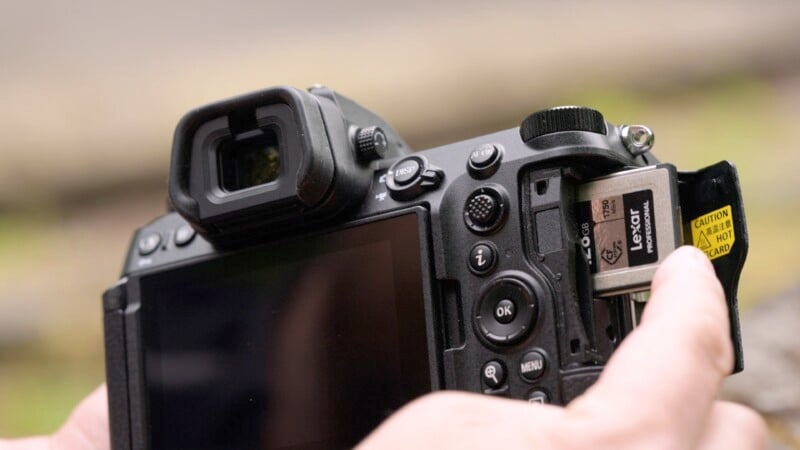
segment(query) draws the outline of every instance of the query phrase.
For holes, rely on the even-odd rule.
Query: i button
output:
[[[469,254],[468,264],[471,271],[478,275],[483,275],[490,271],[495,265],[497,258],[497,252],[493,244],[489,242],[479,242],[473,246]]]

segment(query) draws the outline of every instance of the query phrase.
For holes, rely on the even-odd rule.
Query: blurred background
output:
[[[188,109],[226,97],[278,84],[302,87],[322,82],[383,115],[417,150],[517,125],[530,112],[557,104],[579,104],[596,107],[613,123],[645,123],[656,131],[655,154],[687,171],[727,158],[738,164],[747,208],[751,247],[740,288],[747,370],[726,382],[724,396],[752,405],[768,417],[776,448],[800,448],[800,342],[794,333],[800,326],[800,284],[796,253],[800,242],[800,154],[796,136],[800,120],[800,1],[724,1],[488,2],[468,0],[450,3],[415,0],[392,2],[349,0],[339,2],[199,1],[36,1],[0,3],[0,437],[53,431],[74,405],[104,379],[100,293],[117,279],[132,231],[164,211],[170,143],[174,124]]]

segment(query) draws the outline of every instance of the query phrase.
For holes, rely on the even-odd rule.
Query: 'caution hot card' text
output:
[[[726,255],[730,252],[735,240],[735,233],[733,225],[732,209],[730,205],[724,207],[703,215],[691,221],[692,242],[697,247],[706,253],[710,260]]]

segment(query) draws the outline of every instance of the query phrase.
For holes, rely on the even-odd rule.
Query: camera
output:
[[[212,104],[187,113],[175,131],[169,178],[170,211],[135,231],[120,280],[103,295],[106,360],[112,446],[116,449],[304,449],[352,447],[393,412],[412,399],[434,390],[455,389],[540,403],[567,404],[594,383],[621,340],[636,327],[656,267],[675,247],[687,243],[698,246],[711,258],[728,303],[736,372],[743,368],[735,291],[749,244],[736,168],[726,160],[694,172],[681,172],[651,155],[655,134],[644,125],[611,125],[596,109],[562,106],[533,113],[514,128],[414,153],[383,119],[323,85],[304,90],[276,87]],[[675,333],[680,333],[680,317],[675,317]]]

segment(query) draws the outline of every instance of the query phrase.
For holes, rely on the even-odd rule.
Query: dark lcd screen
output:
[[[352,447],[391,413],[410,400],[431,390],[426,331],[417,215],[408,214],[315,237],[269,246],[142,278],[141,285],[148,425],[151,449],[331,449]]]

